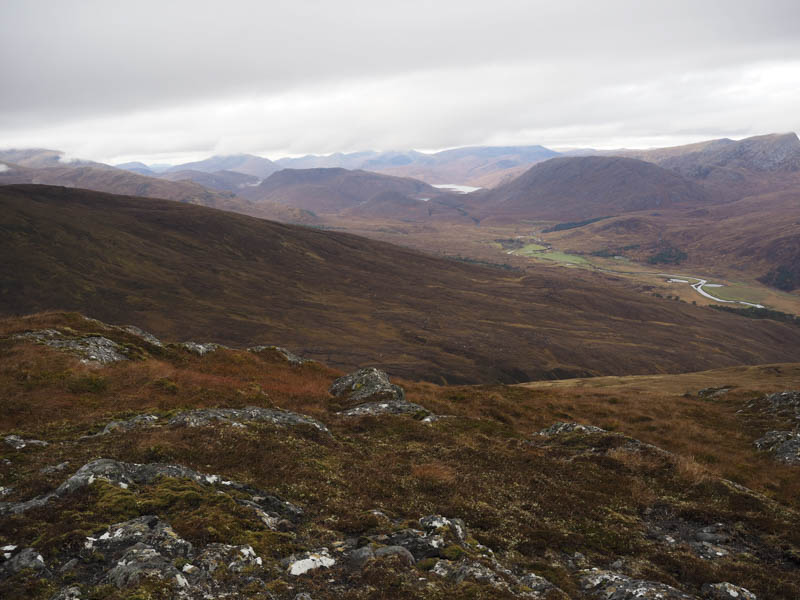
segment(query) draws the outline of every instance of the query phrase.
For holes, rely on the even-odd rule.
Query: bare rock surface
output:
[[[224,479],[217,475],[206,475],[183,466],[157,463],[143,464],[121,462],[110,459],[97,459],[86,464],[51,493],[22,502],[0,502],[0,515],[9,514],[17,514],[46,505],[52,499],[70,494],[91,484],[96,480],[100,479],[124,488],[133,485],[143,485],[150,484],[160,477],[168,477],[191,480],[204,485],[217,485],[249,494],[252,502],[262,511],[276,519],[281,518],[296,519],[302,514],[302,510],[296,506],[248,485]],[[241,504],[246,501],[237,499]]]
[[[765,435],[754,442],[754,444],[759,450],[771,453],[778,462],[794,465],[800,464],[800,432],[796,431],[769,431]]]
[[[100,335],[70,335],[55,329],[46,329],[42,330],[31,331],[15,335],[14,339],[31,341],[74,354],[80,357],[83,362],[105,365],[124,360],[128,360],[126,349],[112,340]]]
[[[583,591],[597,598],[609,600],[696,600],[695,596],[688,595],[675,588],[662,583],[633,579],[619,573],[594,568],[582,571],[579,575],[580,584]]]

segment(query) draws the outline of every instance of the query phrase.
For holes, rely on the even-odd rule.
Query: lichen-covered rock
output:
[[[81,357],[83,362],[105,365],[119,361],[128,360],[125,349],[114,341],[100,335],[78,336],[69,336],[55,329],[46,329],[44,330],[32,331],[15,335],[14,338],[31,341],[75,354]]]
[[[33,548],[25,548],[18,551],[16,546],[8,546],[4,548],[2,563],[0,561],[0,579],[4,579],[22,571],[28,569],[39,572],[41,576],[49,577],[50,573],[44,560],[41,554]],[[12,548],[6,551],[5,548]]]
[[[169,524],[152,515],[146,515],[125,522],[114,524],[106,531],[96,537],[88,537],[83,547],[87,550],[97,550],[110,557],[118,557],[128,548],[138,543],[157,549],[159,553],[170,558],[187,557],[192,554],[192,544],[178,536]]]
[[[48,442],[35,439],[24,439],[16,435],[9,435],[4,438],[5,444],[16,450],[20,450],[26,447],[33,446],[44,447],[48,446]]]
[[[751,401],[747,404],[745,408],[750,409],[757,409],[764,412],[800,419],[800,391],[793,390],[769,394]]]
[[[405,397],[404,389],[390,382],[387,373],[376,368],[372,367],[362,369],[339,378],[334,381],[328,390],[333,396],[346,398],[354,403],[379,402],[402,402]]]
[[[161,554],[157,550],[139,542],[127,550],[123,556],[106,575],[106,580],[118,588],[130,587],[141,583],[146,579],[170,580],[183,587],[185,579],[169,559]]]
[[[213,543],[206,546],[198,557],[192,561],[192,566],[211,574],[219,568],[223,567],[233,573],[241,573],[246,570],[251,570],[263,567],[263,559],[257,555],[252,547],[248,545],[233,545],[217,543]],[[193,572],[192,567],[184,570],[189,573]]]
[[[96,480],[101,479],[124,488],[134,484],[141,485],[150,484],[160,477],[169,477],[192,480],[203,485],[217,485],[250,494],[252,498],[248,501],[237,497],[236,502],[247,505],[254,504],[262,511],[275,518],[282,517],[292,520],[297,518],[303,513],[300,508],[248,485],[224,479],[217,475],[206,475],[180,465],[153,463],[148,464],[126,463],[109,459],[98,459],[86,464],[51,493],[23,502],[0,502],[0,514],[18,514],[34,508],[42,507],[54,498],[70,494],[91,484]]]
[[[523,586],[532,592],[539,596],[541,596],[551,590],[557,589],[555,585],[545,578],[532,573],[529,573],[519,578],[519,584]]]
[[[284,561],[288,574],[292,576],[299,576],[316,569],[323,568],[330,568],[337,562],[330,554],[328,548],[323,547],[314,551],[291,556]]]
[[[413,566],[416,562],[412,554],[405,548],[401,546],[384,546],[379,548],[375,549],[374,554],[375,558],[395,557],[408,566]]]
[[[79,587],[75,586],[70,586],[62,589],[49,599],[52,600],[81,600],[81,592]]]
[[[156,337],[150,333],[143,330],[138,327],[131,325],[122,326],[121,329],[139,338],[152,345],[159,347],[163,347],[163,343]]]
[[[690,596],[675,588],[662,583],[632,579],[622,574],[595,568],[579,572],[579,582],[583,591],[595,597],[607,600],[695,600],[695,596]]]
[[[50,474],[60,472],[67,469],[71,463],[69,461],[65,461],[54,465],[41,468],[39,472],[43,474]]]
[[[800,464],[800,433],[793,431],[770,431],[754,442],[755,446],[760,450],[772,453],[777,461],[793,465]]]
[[[423,414],[427,416],[428,412],[425,408],[417,404],[404,401],[396,401],[394,402],[372,402],[361,404],[352,408],[336,413],[345,416],[357,416],[372,415],[395,414],[407,414],[414,415]]]
[[[701,589],[704,598],[711,600],[757,600],[757,596],[745,588],[739,587],[727,582],[723,582],[712,584],[704,584]]]
[[[447,534],[456,541],[461,543],[465,542],[467,534],[466,526],[463,520],[458,518],[449,519],[440,515],[429,515],[419,519],[420,526],[426,531],[428,535],[439,535],[446,536]]]
[[[215,351],[223,346],[219,344],[211,342],[205,343],[199,343],[191,341],[180,343],[179,346],[192,353],[201,356]]]
[[[157,422],[159,418],[158,416],[150,414],[141,414],[126,420],[118,420],[109,422],[98,435],[107,435],[111,433],[123,432],[130,431],[138,427],[151,425]]]
[[[713,399],[718,398],[724,395],[732,389],[732,387],[728,386],[726,387],[712,387],[704,388],[698,391],[698,397],[705,399]]]
[[[327,427],[317,420],[305,415],[279,409],[270,409],[250,406],[242,409],[223,408],[215,409],[201,409],[182,412],[170,419],[168,423],[171,426],[186,426],[191,427],[204,426],[214,422],[222,422],[232,424],[238,424],[252,422],[267,422],[282,426],[308,425],[329,434]]]
[[[607,430],[591,425],[585,425],[573,422],[557,422],[552,425],[538,432],[538,436],[553,436],[568,433],[605,433]]]
[[[285,348],[279,346],[263,345],[260,345],[247,348],[248,352],[257,353],[265,351],[274,351],[285,359],[290,365],[298,366],[312,361],[310,361],[301,357]]]
[[[465,559],[458,562],[453,562],[445,560],[439,560],[432,569],[432,572],[442,577],[449,579],[455,583],[461,583],[465,581],[469,581],[495,587],[507,587],[507,584],[501,576],[489,567],[479,562],[471,560]]]

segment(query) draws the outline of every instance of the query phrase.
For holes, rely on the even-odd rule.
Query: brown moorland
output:
[[[162,336],[234,344],[278,343],[338,366],[382,364],[393,374],[439,381],[462,382],[517,381],[583,375],[683,372],[715,367],[793,360],[800,350],[800,329],[789,324],[750,320],[686,304],[643,296],[601,274],[553,269],[503,270],[443,259],[355,236],[280,224],[192,205],[45,186],[8,186],[0,188],[0,309],[5,315],[52,309],[79,310],[110,323],[133,323]]]
[[[444,386],[400,381],[410,400],[446,418],[430,423],[401,416],[343,418],[326,390],[339,372],[314,362],[294,367],[272,352],[254,353],[221,349],[199,357],[176,345],[156,346],[132,334],[74,314],[41,314],[0,321],[0,432],[49,441],[49,447],[0,448],[0,484],[12,489],[2,501],[15,503],[52,490],[83,464],[98,457],[138,463],[174,463],[252,485],[300,506],[305,514],[294,526],[275,532],[232,502],[224,487],[203,486],[170,477],[122,488],[99,479],[81,491],[51,500],[46,507],[0,517],[0,546],[34,547],[54,575],[26,570],[0,581],[0,595],[11,600],[47,600],[62,586],[80,584],[83,597],[94,599],[169,598],[168,581],[138,580],[121,589],[75,573],[98,568],[109,558],[85,548],[88,536],[99,537],[111,524],[149,514],[165,520],[199,552],[213,543],[249,544],[263,562],[243,573],[222,569],[213,574],[222,586],[252,575],[270,581],[267,588],[249,588],[250,597],[291,600],[301,591],[320,599],[385,600],[399,597],[509,599],[524,591],[469,579],[458,584],[430,570],[438,559],[420,561],[414,566],[384,557],[357,571],[344,562],[297,577],[288,577],[282,558],[324,546],[333,550],[346,538],[378,547],[428,513],[463,519],[470,539],[440,550],[443,558],[496,566],[498,561],[517,574],[536,573],[560,587],[546,598],[588,598],[579,583],[581,568],[596,567],[624,572],[630,577],[671,585],[695,597],[705,583],[728,581],[770,600],[791,600],[800,595],[797,467],[777,464],[751,443],[766,430],[786,427],[785,419],[746,408],[766,393],[800,388],[800,364],[780,364],[731,368],[701,373],[543,382],[520,386]],[[109,421],[147,413],[167,418],[184,409],[246,406],[279,407],[312,415],[330,427],[330,437],[310,427],[279,427],[267,424],[139,427],[94,437]],[[13,336],[19,332],[56,328],[70,335],[102,335],[123,345],[137,358],[103,367]],[[705,527],[726,532],[719,557],[703,554],[687,534]],[[569,433],[549,438],[535,434],[559,420],[602,426],[608,433]],[[726,388],[726,393],[700,394],[706,387]],[[81,560],[61,569],[75,555]]]

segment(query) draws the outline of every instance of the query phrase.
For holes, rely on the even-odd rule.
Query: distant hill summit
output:
[[[800,170],[800,140],[795,133],[761,135],[740,140],[720,139],[691,145],[640,151],[631,151],[624,154],[649,161],[691,177],[705,177],[711,169],[722,167],[744,169],[760,172],[794,172]]]
[[[383,199],[411,199],[432,198],[446,193],[423,182],[408,178],[395,177],[361,170],[352,171],[341,168],[317,168],[313,169],[285,169],[270,176],[259,185],[241,191],[241,195],[256,202],[266,201],[287,205],[321,214],[337,214],[345,210],[352,210],[371,200],[389,192],[394,194]],[[405,203],[401,202],[398,209]]]
[[[261,178],[265,178],[282,168],[281,166],[265,158],[249,154],[214,156],[204,160],[177,165],[171,168],[168,172],[189,171],[196,171],[210,173],[221,171],[232,171]]]
[[[578,220],[602,217],[643,210],[653,210],[702,205],[712,200],[709,192],[678,174],[641,160],[619,157],[590,156],[586,157],[559,157],[536,165],[515,179],[492,190],[471,195],[476,212],[482,219],[501,220],[541,219],[546,220]]]

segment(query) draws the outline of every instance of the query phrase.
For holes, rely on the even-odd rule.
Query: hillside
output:
[[[191,181],[210,189],[228,192],[236,194],[240,192],[244,187],[257,185],[262,180],[258,177],[234,171],[224,170],[212,172],[207,172],[191,170],[178,170],[176,171],[170,171],[156,176],[161,179],[172,181]]]
[[[359,169],[421,180],[431,184],[464,184],[484,187],[483,181],[495,181],[506,176],[512,169],[531,165],[558,155],[558,153],[542,146],[487,146],[465,147],[431,153],[412,151],[364,152],[345,154],[339,153],[326,156],[310,156],[280,159],[276,162],[287,168],[298,169],[321,168],[336,168]]]
[[[248,154],[216,156],[200,161],[185,163],[173,166],[167,172],[190,171],[197,171],[207,173],[214,173],[220,171],[231,171],[263,179],[282,168],[278,165],[266,158]]]
[[[553,268],[524,273],[472,266],[349,235],[284,225],[186,204],[39,186],[0,187],[2,258],[0,308],[3,314],[21,314],[33,310],[72,309],[112,322],[130,322],[167,337],[184,336],[237,345],[279,341],[314,358],[349,367],[379,363],[398,375],[453,381],[517,381],[571,374],[617,374],[682,371],[731,365],[788,360],[800,351],[800,330],[787,325],[750,320],[678,303],[651,299],[594,274],[578,275]]]
[[[233,210],[241,208],[244,203],[240,200],[233,198],[233,194],[214,191],[190,181],[166,181],[105,165],[89,166],[57,166],[45,168],[24,168],[15,165],[6,171],[0,171],[0,185],[31,184],[56,185],[110,193],[134,195],[152,198],[160,198]]]
[[[471,194],[472,202],[480,219],[494,222],[528,220],[576,221],[644,210],[660,210],[683,206],[697,207],[713,201],[711,195],[701,187],[672,172],[643,161],[618,157],[569,157],[552,159],[536,165],[515,179],[492,190]]]
[[[270,176],[259,185],[240,190],[241,195],[255,202],[267,201],[303,209],[319,214],[334,215],[346,210],[352,212],[362,205],[382,195],[391,194],[384,197],[384,204],[394,198],[399,200],[394,211],[394,215],[402,215],[406,212],[407,204],[406,200],[420,200],[445,195],[445,193],[425,183],[411,179],[378,174],[360,170],[353,171],[340,168],[319,168],[317,169],[285,169]]]
[[[800,183],[800,141],[795,133],[756,136],[740,140],[720,139],[683,146],[645,150],[618,151],[613,153],[652,162],[703,184],[708,188],[716,190],[728,200],[734,200],[742,197],[797,187]]]
[[[494,600],[578,600],[656,598],[667,600],[793,600],[800,596],[798,467],[755,445],[768,432],[796,426],[800,397],[800,380],[799,364],[775,364],[690,374],[543,382],[522,386],[449,387],[381,379],[378,373],[337,381],[342,373],[271,347],[241,351],[170,343],[135,329],[112,327],[76,314],[45,314],[0,321],[0,548],[0,596],[8,600],[217,598],[367,600],[468,598]],[[382,393],[377,382],[404,398],[368,404]],[[414,414],[385,412],[403,406],[414,406]],[[366,383],[342,394],[354,380]],[[93,349],[105,348],[102,363]]]

